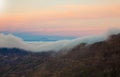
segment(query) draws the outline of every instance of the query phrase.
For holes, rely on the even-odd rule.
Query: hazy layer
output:
[[[58,51],[64,48],[68,49],[78,45],[82,43],[90,44],[94,44],[93,43],[106,40],[110,35],[120,33],[120,30],[118,29],[111,29],[113,30],[109,30],[109,31],[104,33],[100,35],[94,35],[83,37],[77,39],[71,40],[64,40],[52,42],[26,42],[22,39],[11,34],[7,34],[7,35],[1,33],[0,36],[0,48],[18,48],[31,51],[35,52],[50,51]]]

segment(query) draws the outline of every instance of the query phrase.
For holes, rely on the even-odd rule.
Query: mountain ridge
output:
[[[119,63],[120,57],[120,32],[119,34],[115,34],[110,36],[107,40],[103,41],[101,41],[88,45],[85,43],[80,44],[69,50],[68,51],[64,50],[57,52],[52,51],[50,52],[42,52],[36,53],[23,50],[14,48],[12,49],[5,49],[7,48],[0,49],[0,67],[1,68],[0,73],[0,77],[120,77],[120,61]],[[8,53],[9,52],[11,52],[12,50],[13,54]],[[5,51],[5,54],[1,54],[2,53],[4,53]],[[65,52],[67,53],[62,53]],[[7,52],[8,54],[6,54]]]

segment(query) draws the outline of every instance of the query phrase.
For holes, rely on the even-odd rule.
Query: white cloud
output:
[[[80,43],[93,44],[93,43],[106,40],[108,37],[109,36],[112,34],[115,34],[120,33],[120,30],[118,29],[112,29],[105,33],[100,35],[89,36],[83,37],[77,39],[71,40],[64,40],[52,42],[30,42],[22,41],[24,40],[11,34],[6,35],[4,34],[0,34],[0,48],[18,48],[31,51],[35,52],[50,51],[58,51],[65,48],[68,49],[69,49],[80,44]]]

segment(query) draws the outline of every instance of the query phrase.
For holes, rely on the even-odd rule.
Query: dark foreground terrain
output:
[[[113,35],[111,36],[105,41],[98,42],[90,45],[86,45],[85,43],[79,45],[68,51],[62,51],[58,53],[52,52],[53,51],[49,52],[34,53],[27,51],[15,48],[11,49],[5,48],[1,48],[0,51],[0,77],[120,77],[120,34],[116,34],[118,35]],[[63,52],[68,52],[64,54]]]

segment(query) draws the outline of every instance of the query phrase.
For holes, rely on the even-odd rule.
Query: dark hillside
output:
[[[67,54],[61,55],[56,55],[56,53],[54,52],[48,52],[34,53],[18,49],[12,48],[14,49],[1,48],[0,51],[0,77],[120,77],[120,34],[116,34],[118,35],[113,35],[111,36],[105,41],[98,42],[90,45],[85,44],[85,43],[79,45],[75,47],[71,50],[66,53]]]

